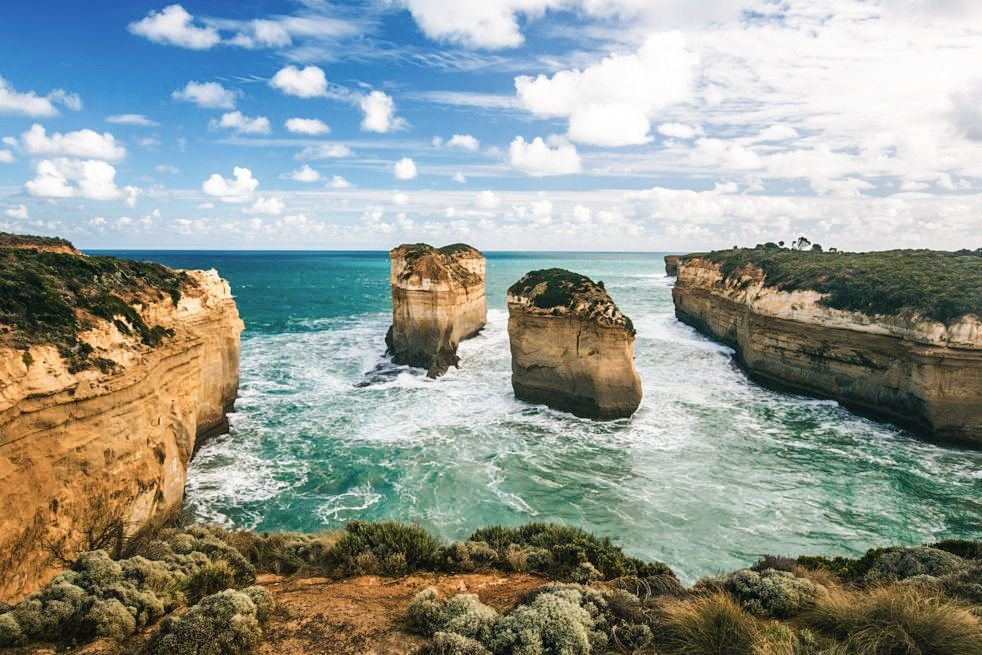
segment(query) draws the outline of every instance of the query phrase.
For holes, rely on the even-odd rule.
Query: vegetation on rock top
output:
[[[67,240],[61,238],[30,235],[23,235],[4,232],[0,232],[0,248],[9,247],[27,247],[58,248],[75,250],[73,244]]]
[[[438,266],[425,269],[424,277],[438,278],[448,275],[463,284],[478,284],[482,281],[479,276],[458,262],[458,258],[462,255],[481,255],[480,251],[466,244],[457,243],[437,248],[425,243],[401,244],[391,252],[402,252],[407,264],[403,277],[411,276],[416,270],[416,262],[429,255]]]
[[[546,311],[551,310],[568,311],[585,318],[613,325],[623,325],[633,334],[634,330],[632,321],[620,312],[600,281],[596,282],[585,276],[565,269],[553,268],[530,271],[508,289],[508,295],[527,299],[533,307]]]
[[[80,339],[80,334],[99,320],[112,322],[123,334],[134,334],[147,346],[155,346],[173,333],[164,327],[147,325],[133,305],[168,298],[176,305],[191,279],[187,275],[155,263],[131,261],[104,256],[89,256],[23,248],[0,246],[0,339],[13,347],[25,349],[34,344],[53,344],[75,371],[95,366],[105,370],[111,369],[114,363],[94,355],[92,347]],[[60,245],[72,247],[67,241],[55,240]]]
[[[731,277],[751,265],[757,265],[765,274],[765,284],[784,291],[811,290],[824,294],[823,304],[836,309],[859,312],[869,315],[895,315],[899,313],[915,313],[947,324],[971,313],[982,318],[982,251],[894,250],[862,253],[826,252],[814,250],[788,250],[772,244],[751,249],[736,249],[686,255],[685,260],[699,258],[719,263],[724,277]]]

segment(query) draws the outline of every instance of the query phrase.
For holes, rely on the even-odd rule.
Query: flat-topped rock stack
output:
[[[583,417],[599,419],[612,419],[632,416],[643,396],[640,378],[634,366],[633,347],[635,332],[631,320],[621,313],[600,282],[596,283],[584,276],[562,269],[546,269],[528,273],[508,290],[509,323],[508,327],[512,359],[512,382],[516,398],[542,404]]]
[[[481,252],[467,244],[455,244],[438,248],[425,244],[404,244],[390,251],[393,322],[386,337],[387,348],[396,363],[427,369],[429,378],[444,375],[450,366],[458,366],[457,346],[461,341],[476,335],[485,326],[487,313],[485,293],[485,259]]]
[[[667,276],[674,277],[678,276],[679,268],[681,257],[677,255],[669,255],[664,257],[665,267]]]

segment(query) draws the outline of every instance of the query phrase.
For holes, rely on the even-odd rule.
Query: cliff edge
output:
[[[595,283],[587,277],[561,269],[547,269],[528,273],[508,290],[509,323],[508,328],[512,359],[512,382],[516,397],[588,418],[611,419],[631,416],[639,406],[642,396],[641,380],[634,367],[633,350],[635,331],[629,318],[622,314],[600,283]]]
[[[423,244],[404,244],[390,251],[393,322],[386,336],[386,347],[396,363],[427,369],[429,377],[437,377],[444,374],[450,366],[458,366],[457,346],[460,342],[477,334],[485,326],[487,313],[485,293],[485,258],[478,250],[465,244],[455,244],[439,248]]]
[[[855,411],[905,425],[932,439],[982,447],[982,256],[968,252],[898,251],[850,254],[754,249],[692,255],[682,259],[673,293],[677,318],[735,348],[739,363],[755,378],[778,387],[836,400]]]
[[[119,548],[125,537],[165,517],[181,505],[188,461],[203,438],[227,430],[226,416],[236,397],[239,372],[239,335],[243,327],[228,285],[215,271],[175,271],[156,264],[82,255],[66,242],[33,238],[0,239],[0,505],[6,509],[0,517],[0,599],[16,598],[40,586],[80,550]]]

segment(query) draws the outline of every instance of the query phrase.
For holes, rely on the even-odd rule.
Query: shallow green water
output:
[[[216,268],[231,282],[247,327],[242,346],[242,383],[230,434],[204,445],[188,472],[187,507],[204,519],[263,530],[316,530],[337,527],[354,518],[416,521],[448,538],[466,537],[476,526],[557,520],[610,536],[632,554],[667,562],[686,579],[743,565],[764,553],[857,553],[876,545],[922,542],[944,537],[978,536],[982,518],[982,453],[924,444],[903,430],[856,417],[833,403],[773,392],[749,382],[732,364],[730,351],[676,321],[660,254],[491,254],[488,261],[489,323],[483,334],[461,346],[462,367],[435,382],[408,368],[387,382],[356,387],[380,361],[390,312],[386,253],[124,253],[186,268]],[[646,396],[633,419],[598,424],[516,401],[511,392],[504,289],[529,269],[563,266],[600,280],[637,327],[636,357]]]

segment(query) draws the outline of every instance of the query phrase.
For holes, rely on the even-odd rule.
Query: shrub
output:
[[[426,636],[431,636],[441,628],[443,603],[439,599],[437,589],[430,587],[419,592],[407,608],[407,627],[412,632]]]
[[[967,560],[982,560],[982,541],[978,540],[944,540],[930,545],[930,547],[948,552]]]
[[[606,604],[599,593],[574,585],[552,584],[535,591],[496,624],[490,645],[492,651],[510,653],[514,655],[588,655],[595,649],[602,650],[608,642],[605,616]]]
[[[416,651],[416,655],[493,655],[479,641],[453,633],[437,632],[431,640]]]
[[[119,640],[125,639],[136,631],[136,622],[133,616],[119,600],[114,598],[106,600],[98,600],[93,603],[83,619],[89,626],[88,632],[98,637],[107,637]]]
[[[259,535],[243,532],[234,532],[226,535],[224,539],[240,552],[260,571],[286,575],[294,574],[305,569],[317,569],[322,565],[338,538],[336,532],[318,536],[293,533],[266,533]]]
[[[632,576],[627,576],[610,581],[614,588],[625,590],[642,600],[661,596],[680,597],[686,595],[686,590],[674,575],[656,575],[643,578]]]
[[[767,618],[789,618],[814,606],[816,597],[825,590],[810,581],[796,576],[789,572],[770,569],[759,572],[749,569],[742,569],[729,574],[721,578],[702,580],[695,587],[719,587],[734,596],[748,611],[757,616]]]
[[[468,541],[466,542],[453,542],[438,549],[436,555],[437,567],[448,571],[466,572],[484,569],[495,565],[498,561],[498,552],[483,542]]]
[[[236,655],[253,647],[259,642],[261,632],[257,609],[249,594],[234,590],[226,590],[207,597],[179,617],[166,619],[161,625],[160,629],[148,643],[146,649],[147,655]]]
[[[844,652],[877,655],[919,655],[929,653],[952,655],[978,655],[982,650],[982,620],[964,607],[935,595],[925,595],[910,586],[881,587],[868,592],[833,592],[819,599],[814,610],[805,617],[814,628],[842,642]]]
[[[195,604],[203,598],[234,586],[235,582],[234,573],[229,565],[222,560],[204,565],[188,576],[183,585],[188,603]]]
[[[946,594],[982,606],[982,562],[978,562],[962,570],[944,577],[939,580],[941,587]]]
[[[259,586],[252,586],[242,590],[253,602],[256,608],[256,617],[262,625],[271,617],[275,608],[275,602],[271,593],[265,587]]]
[[[753,652],[763,638],[758,620],[744,611],[734,599],[723,593],[712,593],[689,600],[672,600],[663,606],[655,636],[659,647],[669,652],[690,655],[746,655]]]
[[[893,551],[882,554],[875,560],[865,576],[866,581],[876,583],[890,582],[921,575],[940,576],[950,574],[966,568],[966,562],[958,556],[942,550],[928,547],[920,547]]]
[[[427,636],[432,636],[439,632],[452,633],[485,643],[489,641],[494,624],[500,617],[494,609],[482,604],[476,595],[470,594],[457,595],[445,602],[441,602],[435,589],[427,588],[415,596],[407,611],[407,625],[411,631]]]
[[[8,612],[0,615],[0,647],[10,647],[20,645],[26,642],[26,638],[18,623],[12,614]]]
[[[340,573],[349,575],[375,572],[367,569],[373,560],[381,570],[401,573],[433,566],[439,543],[421,527],[393,522],[370,523],[362,521],[352,521],[346,527],[346,531],[338,540],[328,555],[328,562]],[[367,555],[373,559],[368,560],[359,558]]]

